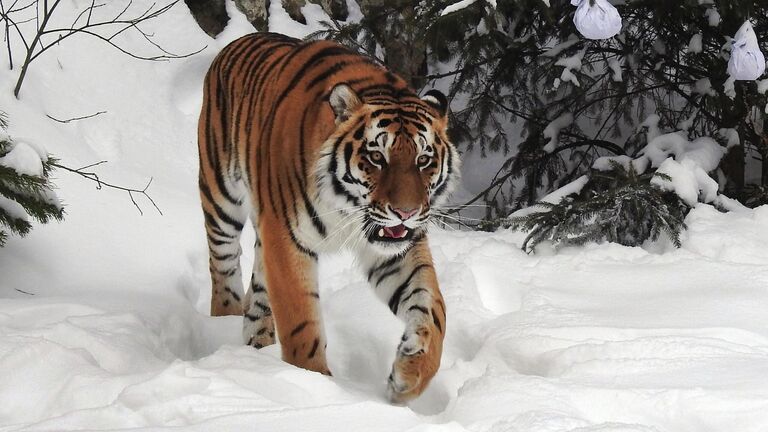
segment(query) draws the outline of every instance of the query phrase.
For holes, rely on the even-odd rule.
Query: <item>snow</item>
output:
[[[543,136],[546,138],[550,138],[549,142],[543,147],[543,150],[548,153],[552,153],[556,148],[558,143],[560,131],[573,123],[574,118],[571,113],[564,113],[549,123],[543,131]]]
[[[579,88],[580,84],[578,79],[574,73],[574,71],[579,71],[582,66],[582,60],[586,52],[586,48],[573,55],[560,58],[555,64],[555,66],[561,66],[564,68],[559,79],[555,81],[554,89],[558,89],[560,82],[570,82]]]
[[[661,135],[661,131],[659,127],[660,117],[659,115],[654,113],[650,115],[639,125],[638,130],[644,127],[647,128],[647,142],[649,143],[653,141],[657,136]]]
[[[13,200],[7,198],[0,194],[0,210],[6,213],[9,217],[13,219],[17,219],[23,221],[28,221],[29,217],[24,208],[20,204]]]
[[[702,33],[698,33],[693,35],[690,40],[688,46],[688,52],[693,53],[701,53],[703,48],[702,45]]]
[[[768,206],[725,214],[700,203],[688,215],[680,249],[653,250],[606,244],[561,249],[555,254],[528,255],[519,250],[525,234],[504,230],[494,233],[435,230],[429,239],[448,310],[448,324],[441,370],[425,394],[407,407],[392,406],[385,400],[385,382],[403,327],[375,297],[348,254],[325,255],[320,261],[320,291],[332,378],[302,370],[281,361],[276,345],[258,351],[240,344],[241,319],[207,317],[210,295],[207,255],[197,188],[196,124],[201,80],[211,59],[225,42],[248,30],[241,15],[230,7],[232,19],[222,39],[212,40],[199,30],[182,6],[148,27],[174,51],[208,47],[193,58],[165,63],[136,62],[90,39],[57,46],[33,64],[19,102],[10,94],[14,74],[0,68],[0,106],[9,113],[11,135],[41,144],[66,164],[77,167],[108,158],[110,163],[97,168],[101,177],[132,186],[155,177],[150,192],[166,214],[138,213],[125,195],[100,189],[76,176],[56,171],[57,191],[67,205],[65,222],[38,226],[24,239],[10,237],[0,256],[0,430],[220,430],[473,432],[500,431],[643,432],[763,431],[768,421],[768,247]],[[65,125],[48,120],[45,113],[90,112],[105,110],[108,114]],[[583,178],[548,199],[560,199],[587,181]],[[681,147],[693,162],[712,157],[698,154],[686,144]],[[121,6],[106,2],[105,14]],[[253,233],[245,233],[244,245],[253,241]],[[253,257],[245,248],[243,265]]]
[[[556,204],[562,201],[562,199],[572,194],[578,194],[589,181],[589,176],[583,175],[577,179],[550,193],[538,201],[546,203]],[[541,206],[534,205],[529,207],[523,208],[512,213],[508,218],[514,218],[526,216],[535,212],[542,210]]]
[[[765,79],[757,81],[757,87],[758,93],[763,94],[764,94],[768,93],[768,78]]]
[[[441,16],[443,16],[456,12],[465,8],[475,3],[478,0],[461,0],[445,7],[441,13]]]
[[[674,191],[683,201],[692,206],[699,202],[711,203],[717,198],[719,186],[717,182],[709,176],[708,172],[714,171],[727,150],[710,137],[701,137],[689,142],[681,133],[670,133],[659,136],[649,143],[641,152],[642,157],[648,160],[653,167],[658,167],[657,172],[669,176],[671,180],[654,177],[652,182],[666,190]]]
[[[680,161],[688,159],[708,172],[715,170],[718,166],[721,159],[725,153],[725,149],[714,140],[708,137],[702,137],[698,138],[693,141],[688,141],[682,134],[676,133],[669,133],[658,137],[651,141],[641,153],[651,161],[652,166],[657,167],[670,156],[674,156],[676,160]]]
[[[696,205],[699,201],[707,203],[714,201],[717,196],[718,187],[718,183],[713,179],[699,166],[693,160],[685,159],[679,162],[672,158],[668,158],[657,168],[657,173],[669,176],[670,180],[664,179],[656,175],[650,182],[666,190],[674,191],[684,202],[690,206]]]
[[[722,128],[718,131],[718,135],[726,140],[726,148],[729,149],[737,146],[741,144],[741,140],[739,134],[737,130],[732,128]]]
[[[704,15],[708,20],[708,25],[712,27],[718,27],[721,21],[721,15],[714,6],[705,11]]]
[[[43,176],[43,162],[38,152],[31,146],[23,142],[15,142],[9,152],[0,158],[0,165],[15,170],[18,174],[33,176]]]
[[[735,78],[731,76],[729,76],[726,80],[724,84],[724,94],[731,99],[733,99],[736,97],[735,84]]]
[[[718,94],[714,90],[712,86],[711,80],[708,78],[701,78],[695,82],[693,91],[695,94],[699,94],[707,96],[715,96]]]

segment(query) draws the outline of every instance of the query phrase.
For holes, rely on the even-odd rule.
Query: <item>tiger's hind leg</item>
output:
[[[201,171],[200,184],[201,196],[209,249],[209,266],[212,284],[211,316],[238,315],[243,315],[242,297],[243,293],[243,285],[239,259],[241,254],[240,237],[243,226],[248,217],[249,210],[244,198],[233,198],[245,196],[239,192],[237,186],[227,187],[225,182],[219,182],[212,188]],[[222,184],[226,190],[222,192],[219,188]]]
[[[258,228],[254,226],[257,236],[254,248],[254,266],[250,285],[243,304],[244,309],[243,332],[244,342],[256,348],[261,348],[275,343],[275,330],[274,321],[267,291],[261,250],[261,242],[258,236]]]

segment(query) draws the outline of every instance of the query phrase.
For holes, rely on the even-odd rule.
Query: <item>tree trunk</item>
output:
[[[415,2],[404,0],[359,0],[361,10],[373,26],[372,30],[384,49],[386,66],[404,79],[416,90],[421,89],[425,83],[424,77],[427,71],[426,53],[426,40],[415,19],[416,13],[414,7]]]
[[[235,0],[236,7],[245,15],[248,20],[254,27],[258,31],[264,32],[269,30],[269,14],[270,0]]]
[[[209,36],[214,37],[222,32],[230,19],[226,11],[225,0],[185,0],[185,1],[197,23]]]

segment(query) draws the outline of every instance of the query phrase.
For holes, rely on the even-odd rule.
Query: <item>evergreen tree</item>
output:
[[[33,150],[25,144],[14,143],[4,132],[7,126],[7,120],[5,114],[0,112],[0,246],[4,245],[8,235],[7,231],[23,236],[27,234],[32,228],[30,217],[41,223],[47,223],[52,219],[63,220],[63,209],[53,190],[53,186],[49,179],[55,159],[48,157],[39,158],[37,154],[30,154]],[[27,172],[27,167],[36,163],[34,158],[38,158],[40,165],[39,172]],[[19,151],[19,156],[10,154],[15,150]],[[28,147],[25,149],[15,149],[19,145]]]
[[[541,241],[550,240],[555,246],[582,245],[589,242],[609,241],[628,246],[640,246],[647,240],[657,240],[661,233],[666,233],[675,246],[680,246],[680,233],[685,228],[684,219],[690,207],[673,192],[665,191],[651,182],[654,177],[670,180],[666,175],[658,173],[639,174],[632,163],[626,167],[616,162],[611,162],[612,169],[606,172],[594,170],[581,191],[567,196],[556,203],[539,202],[539,209],[523,216],[508,218],[509,226],[529,232],[523,244],[523,250],[532,251]]]
[[[446,89],[452,101],[451,135],[465,152],[474,151],[506,159],[490,184],[474,201],[487,203],[486,221],[498,221],[520,208],[534,204],[550,192],[590,173],[593,163],[602,156],[638,156],[648,143],[649,132],[640,127],[652,114],[656,120],[645,126],[669,132],[679,131],[689,139],[709,136],[730,147],[717,172],[726,194],[746,201],[746,192],[755,189],[745,184],[746,157],[762,159],[763,172],[755,174],[761,188],[768,184],[768,140],[764,140],[768,82],[731,81],[727,73],[730,39],[747,19],[752,22],[763,52],[768,52],[768,2],[751,0],[682,0],[678,1],[630,0],[615,3],[625,24],[619,36],[605,40],[588,40],[580,36],[573,23],[574,6],[567,0],[478,0],[457,11],[443,14],[454,1],[407,2],[361,2],[365,18],[358,23],[326,22],[327,30],[313,36],[333,38],[370,54],[380,53],[381,61],[396,70],[403,57],[387,56],[386,42],[378,27],[385,16],[388,28],[400,28],[408,40],[424,39],[427,70],[423,75],[410,77],[413,84]]]

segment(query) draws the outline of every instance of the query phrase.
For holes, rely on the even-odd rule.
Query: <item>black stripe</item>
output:
[[[240,295],[234,291],[230,288],[229,287],[225,287],[224,290],[231,294],[234,299],[239,302],[241,301]]]
[[[256,300],[252,300],[252,306],[258,307],[260,309],[265,312],[266,315],[271,315],[271,308],[267,305]]]
[[[315,338],[313,343],[312,348],[308,355],[308,358],[313,358],[319,345],[319,339],[317,338]]]
[[[443,330],[441,325],[435,313],[434,309],[432,309],[431,312],[432,317],[435,325],[442,334],[443,332]]]
[[[329,170],[331,182],[333,190],[336,194],[345,198],[349,202],[356,206],[360,205],[358,198],[350,194],[343,186],[337,176],[336,172],[338,168],[337,153],[343,137],[337,140],[331,153],[329,156],[331,159],[329,165]]]
[[[301,243],[299,241],[292,230],[289,230],[289,235],[292,241],[299,251],[307,255],[316,261],[318,257],[317,253],[308,248]]]
[[[374,267],[369,270],[367,278],[369,282],[372,278],[374,274],[396,264],[404,258],[405,254],[397,255],[392,257],[380,264]]]
[[[301,188],[300,192],[303,200],[305,208],[309,215],[311,221],[316,231],[324,238],[326,237],[327,233],[326,227],[320,217],[317,213],[308,196],[305,188]]]
[[[375,284],[376,286],[380,285],[382,281],[388,277],[398,273],[400,272],[400,268],[395,268],[381,275],[378,279]]]
[[[404,298],[400,301],[401,304],[405,303],[414,295],[421,292],[427,292],[427,290],[423,288],[418,288],[414,290],[413,290]]]
[[[417,305],[413,305],[407,310],[409,311],[416,310],[424,314],[428,314],[428,313],[427,309],[421,306]]]
[[[239,233],[243,228],[243,223],[234,219],[234,218],[225,212],[219,205],[214,202],[213,205],[214,211],[215,209],[217,219],[229,225],[234,228]]]
[[[309,323],[309,321],[304,321],[298,325],[291,331],[290,335],[291,337],[295,336],[299,333],[305,329],[305,328]]]
[[[220,261],[225,261],[233,259],[238,257],[238,255],[236,254],[223,254],[219,255],[214,251],[213,250],[209,250],[210,257],[215,260]]]
[[[416,274],[416,273],[425,268],[429,268],[433,267],[429,264],[420,264],[414,268],[408,277],[394,292],[388,303],[390,309],[396,316],[400,305],[402,297],[411,280]]]

